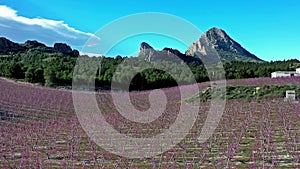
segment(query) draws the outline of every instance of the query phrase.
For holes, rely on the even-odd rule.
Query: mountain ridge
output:
[[[205,59],[207,61],[211,60],[212,61],[216,61],[220,59],[212,55],[218,55],[222,62],[240,61],[247,62],[259,62],[264,61],[251,53],[230,37],[224,30],[214,27],[203,33],[199,39],[191,45],[185,53],[182,53],[176,49],[169,48],[165,48],[161,51],[155,50],[152,46],[145,42],[141,43],[139,56],[141,56],[146,60],[150,62],[153,61],[170,60],[171,55],[170,57],[169,53],[172,53],[174,59],[178,57],[184,61],[190,61],[201,60]]]
[[[190,46],[185,53],[181,53],[179,50],[171,48],[166,47],[161,50],[155,50],[152,46],[145,42],[140,43],[140,52],[138,58],[141,58],[149,62],[162,61],[189,62],[195,62],[202,63],[203,60],[210,61],[215,61],[220,60],[213,55],[218,55],[221,61],[224,62],[240,61],[247,62],[262,62],[262,60],[244,48],[237,42],[230,37],[224,30],[214,27],[203,33],[199,39],[190,45]],[[25,52],[31,49],[39,49],[40,52],[51,53],[60,53],[74,57],[80,56],[79,50],[73,50],[70,46],[65,43],[55,43],[53,47],[49,47],[44,44],[39,42],[35,40],[28,40],[24,43],[16,43],[4,37],[0,37],[0,54],[8,55],[12,53]]]
[[[65,43],[55,43],[53,47],[49,47],[44,44],[39,42],[35,40],[28,40],[23,43],[17,43],[10,40],[4,37],[0,37],[0,54],[5,55],[10,55],[8,54],[23,52],[28,51],[34,49],[40,49],[40,51],[47,53],[60,53],[74,57],[78,57],[79,55],[79,51],[71,48],[70,46]]]

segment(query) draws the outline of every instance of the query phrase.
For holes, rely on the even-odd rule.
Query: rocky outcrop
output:
[[[71,54],[70,55],[70,56],[75,57],[81,56],[80,55],[80,54],[78,50],[72,50]]]
[[[72,48],[68,45],[64,43],[55,43],[54,45],[54,49],[57,53],[58,52],[69,55],[73,57],[78,57],[79,55],[79,51],[77,50],[72,50]]]
[[[184,57],[184,53],[183,55],[179,50],[170,48],[164,48],[163,51],[167,51],[168,54],[173,54],[180,57]]]
[[[26,50],[25,49],[25,47],[23,47],[20,45],[7,39],[3,37],[0,37],[0,54],[8,54],[12,52],[17,52]]]
[[[25,47],[29,49],[32,48],[42,47],[46,47],[46,45],[39,42],[35,40],[27,40],[24,44]]]
[[[149,62],[164,61],[169,61],[178,63],[185,62],[189,62],[196,61],[198,62],[201,61],[192,57],[186,57],[186,55],[182,53],[178,50],[170,48],[165,48],[162,50],[161,51],[153,49],[154,48],[145,42],[142,42],[140,46],[140,50],[139,57]]]
[[[146,42],[142,42],[140,46],[140,50],[139,57],[144,59],[145,60],[149,62],[161,61],[164,60],[164,61],[168,60],[170,61],[175,59],[177,57],[173,56],[173,58],[168,51],[162,50],[163,51],[154,50],[152,46],[151,46],[147,43]]]
[[[72,48],[68,45],[64,43],[55,43],[54,46],[54,50],[58,52],[66,54],[70,54],[72,52]]]

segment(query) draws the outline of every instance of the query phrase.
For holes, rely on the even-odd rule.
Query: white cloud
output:
[[[3,24],[0,23],[0,27],[11,28],[10,26]]]
[[[0,36],[6,36],[6,37],[16,41],[24,41],[30,39],[35,39],[47,44],[47,45],[51,45],[56,42],[64,42],[69,44],[72,46],[83,46],[87,40],[93,37],[95,43],[98,43],[99,38],[90,33],[83,32],[71,27],[63,21],[59,21],[41,18],[28,18],[23,16],[19,16],[16,10],[12,9],[9,7],[0,4]]]
[[[100,54],[92,53],[80,52],[80,55],[86,55],[91,57],[95,56],[96,57],[100,57],[104,55]]]
[[[0,16],[3,17],[11,18],[12,17],[16,17],[17,15],[17,11],[10,8],[6,6],[2,5],[0,7]]]

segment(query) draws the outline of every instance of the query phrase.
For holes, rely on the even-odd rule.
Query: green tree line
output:
[[[37,83],[41,85],[53,87],[61,86],[70,87],[73,80],[85,80],[94,81],[97,88],[109,89],[112,81],[113,81],[122,89],[124,82],[130,81],[130,90],[144,90],[176,86],[178,81],[181,84],[187,84],[192,83],[193,77],[198,82],[204,82],[210,80],[205,66],[198,62],[194,62],[186,63],[193,74],[192,75],[182,67],[182,63],[173,63],[165,61],[149,63],[138,58],[130,57],[123,58],[119,56],[115,58],[105,57],[92,57],[82,56],[76,58],[58,53],[47,53],[36,50],[26,52],[8,55],[0,55],[0,76],[24,81],[32,83]],[[227,79],[235,79],[259,77],[270,77],[270,74],[275,71],[291,71],[300,66],[299,60],[294,60],[263,62],[254,63],[252,62],[227,62],[222,64],[225,71],[225,75]],[[177,81],[168,73],[155,67],[162,66],[170,72],[178,75]],[[74,70],[78,58],[82,64]],[[149,68],[139,72],[135,71],[139,68],[147,68],[147,65]],[[96,67],[97,72],[91,72],[91,67]],[[73,74],[78,74],[82,76],[73,78]]]

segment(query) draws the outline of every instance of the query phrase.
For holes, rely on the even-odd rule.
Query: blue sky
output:
[[[59,41],[65,42],[70,44],[75,48],[80,49],[87,39],[98,30],[109,23],[119,18],[132,14],[144,12],[161,12],[171,14],[185,19],[198,27],[201,31],[205,31],[212,27],[217,27],[226,31],[232,38],[238,42],[248,50],[264,60],[279,60],[295,58],[300,60],[300,49],[299,45],[300,39],[300,1],[292,0],[288,1],[278,0],[260,0],[244,1],[238,0],[224,1],[198,0],[188,1],[169,0],[163,1],[156,0],[148,1],[127,1],[115,0],[95,1],[87,0],[83,1],[75,0],[45,0],[41,1],[31,0],[22,1],[18,0],[1,0],[0,5],[3,5],[16,12],[10,15],[8,11],[3,12],[5,8],[0,8],[0,36],[5,36],[13,40],[22,42],[26,39],[30,39],[34,38],[49,45]],[[160,49],[167,47],[177,48],[184,52],[187,48],[187,46],[171,40],[157,36],[147,36],[135,37],[124,42],[126,47],[121,50],[115,50],[112,54],[129,55],[138,51],[140,41],[146,41],[155,48]],[[34,19],[40,24],[32,23],[30,26],[27,19]],[[13,14],[16,19],[11,20]],[[74,40],[73,36],[79,37]],[[43,35],[36,35],[39,33],[43,33]],[[200,37],[195,37],[195,41],[199,38]],[[159,41],[159,38],[166,39]]]

